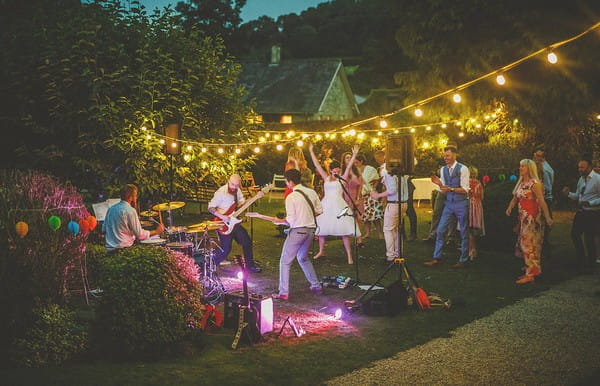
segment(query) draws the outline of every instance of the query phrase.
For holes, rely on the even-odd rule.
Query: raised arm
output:
[[[312,142],[310,142],[308,148],[309,148],[309,152],[314,165],[317,171],[320,175],[324,182],[326,180],[328,175],[327,173],[319,162],[318,159],[314,153],[314,146]]]
[[[351,169],[352,169],[352,165],[353,165],[359,150],[359,145],[357,144],[353,146],[352,151],[352,156],[350,160],[347,164],[342,177],[347,180]]]

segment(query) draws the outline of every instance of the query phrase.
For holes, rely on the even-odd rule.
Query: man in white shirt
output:
[[[313,266],[308,256],[308,252],[314,238],[315,232],[317,226],[316,217],[324,211],[317,194],[314,190],[301,185],[301,173],[295,169],[290,169],[284,173],[286,184],[293,191],[285,198],[286,215],[285,219],[265,216],[260,216],[275,223],[289,226],[290,230],[283,246],[280,261],[279,293],[272,296],[277,299],[288,300],[289,294],[289,280],[291,265],[296,257],[310,285],[311,293],[321,294],[323,290]]]
[[[592,164],[590,160],[584,159],[579,161],[578,166],[578,170],[580,175],[575,192],[570,192],[568,187],[563,187],[563,194],[567,195],[571,200],[577,201],[577,211],[572,226],[571,235],[574,246],[575,246],[577,262],[581,271],[585,273],[593,273],[595,269],[596,251],[595,238],[600,232],[600,175],[594,172],[592,168]]]
[[[456,217],[458,221],[461,237],[461,255],[458,262],[452,268],[464,268],[469,258],[469,203],[468,199],[469,183],[469,172],[467,167],[456,161],[457,155],[457,149],[453,146],[447,146],[444,150],[444,159],[446,166],[442,167],[440,171],[440,178],[432,178],[432,181],[440,187],[441,192],[446,193],[446,199],[444,208],[440,222],[438,226],[433,260],[425,263],[426,266],[431,267],[441,264],[442,255],[442,251],[445,235],[451,222],[451,217]]]
[[[240,188],[241,184],[241,178],[238,174],[234,174],[229,177],[228,183],[220,187],[214,194],[212,199],[208,204],[208,211],[216,217],[226,222],[229,222],[229,214],[233,213],[237,207],[246,201]],[[241,224],[237,224],[229,235],[220,234],[220,240],[221,244],[220,249],[217,249],[214,260],[217,265],[227,258],[232,248],[232,243],[234,238],[242,247],[247,270],[256,273],[261,272],[262,269],[256,266],[253,256],[252,242],[248,233]]]
[[[102,230],[105,235],[105,246],[108,252],[113,252],[119,249],[132,246],[136,240],[144,240],[152,236],[160,234],[165,230],[163,224],[158,224],[157,228],[151,231],[142,229],[138,215],[135,208],[137,206],[138,188],[132,184],[125,185],[121,192],[121,201],[108,209],[102,226]]]

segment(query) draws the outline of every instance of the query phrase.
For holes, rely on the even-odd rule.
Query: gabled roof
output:
[[[317,114],[336,76],[340,72],[346,93],[350,101],[354,105],[353,95],[344,72],[341,60],[337,59],[294,59],[292,60],[282,60],[278,65],[271,65],[267,63],[253,62],[242,62],[242,71],[239,82],[246,87],[248,92],[247,99],[256,99],[256,111],[262,114],[285,114]]]

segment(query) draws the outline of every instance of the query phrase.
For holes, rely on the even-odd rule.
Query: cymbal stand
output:
[[[213,238],[209,237],[208,231],[208,227],[206,227],[203,235],[198,245],[199,246],[198,251],[204,251],[204,256],[203,273],[201,281],[203,288],[203,300],[212,304],[216,304],[225,293],[225,289],[217,273],[217,266],[214,261],[215,247],[222,250],[218,243]]]

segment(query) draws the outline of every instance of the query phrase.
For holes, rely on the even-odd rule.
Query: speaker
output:
[[[397,135],[391,135],[387,137],[386,146],[386,163],[390,169],[397,169],[399,175],[409,174],[413,174],[414,168],[414,153],[415,141],[413,136],[409,134],[399,134]]]
[[[373,295],[366,297],[361,303],[361,310],[364,314],[374,316],[393,316],[407,309],[408,305],[408,293],[401,280],[397,280],[389,286],[382,290],[373,293]]]
[[[180,154],[181,150],[181,146],[178,141],[180,134],[180,125],[177,123],[168,123],[164,130],[164,134],[167,138],[165,139],[165,143],[163,146],[163,153],[166,154],[175,155]]]
[[[257,312],[258,327],[261,335],[273,331],[273,298],[257,294],[249,294],[250,304]],[[242,291],[233,291],[226,294],[224,304],[224,328],[237,329],[239,318],[239,306],[244,304],[244,296]]]

